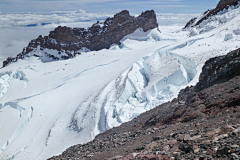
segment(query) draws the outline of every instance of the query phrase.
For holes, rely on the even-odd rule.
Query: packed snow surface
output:
[[[59,154],[72,145],[89,142],[98,134],[132,119],[140,114],[165,102],[172,100],[177,95],[180,90],[188,85],[192,85],[196,84],[203,65],[209,58],[225,54],[239,47],[240,19],[240,15],[234,18],[212,30],[192,37],[188,37],[189,32],[185,31],[181,31],[179,26],[162,26],[147,32],[143,32],[139,29],[122,39],[121,45],[112,45],[110,49],[105,49],[98,51],[85,52],[72,59],[44,63],[36,57],[27,58],[11,64],[0,70],[0,159],[7,160],[7,159],[26,160],[32,159],[41,160]]]

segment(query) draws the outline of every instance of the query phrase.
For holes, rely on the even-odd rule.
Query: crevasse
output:
[[[87,116],[88,113],[93,113],[92,109],[96,109],[94,116],[93,115],[96,126],[93,132],[93,136],[105,131],[113,127],[119,126],[122,123],[129,121],[140,114],[172,99],[177,95],[181,88],[185,86],[193,79],[197,72],[195,62],[190,59],[170,52],[170,50],[162,49],[144,60],[134,63],[131,68],[124,72],[116,79],[112,81],[102,89],[99,93],[85,101],[79,108],[72,117],[72,121],[69,127],[74,130],[80,132],[81,130],[86,128],[85,119],[80,116],[83,108],[88,108],[89,111],[84,111]],[[82,107],[86,105],[89,107]]]

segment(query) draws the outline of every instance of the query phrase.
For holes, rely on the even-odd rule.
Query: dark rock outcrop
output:
[[[26,48],[24,48],[22,52],[13,58],[9,57],[6,61],[3,62],[3,68],[10,63],[15,62],[20,59],[24,59],[26,57],[35,56],[40,58],[45,57],[55,60],[72,58],[76,55],[81,53],[81,49],[88,49],[94,51],[100,50],[105,48],[108,49],[113,44],[119,44],[121,39],[125,36],[134,32],[136,29],[141,28],[145,32],[151,29],[158,27],[156,16],[153,10],[143,12],[140,16],[136,17],[130,16],[128,10],[124,10],[112,17],[113,18],[108,18],[102,23],[97,22],[90,27],[86,29],[82,28],[72,28],[64,26],[64,27],[60,26],[51,31],[48,36],[44,37],[40,36],[36,39],[32,40]],[[49,52],[49,50],[54,50],[56,53]]]
[[[207,61],[202,69],[202,73],[200,77],[199,82],[195,88],[199,91],[204,89],[207,88],[208,88],[214,84],[217,84],[225,82],[233,78],[233,77],[240,76],[240,50],[235,50],[237,51],[232,51],[232,52],[225,56],[224,56],[213,58]]]
[[[94,140],[86,144],[73,146],[69,148],[60,155],[50,158],[50,160],[71,159],[85,159],[132,160],[136,159],[143,160],[148,160],[153,159],[160,160],[195,159],[193,160],[210,159],[223,159],[227,160],[231,159],[235,160],[240,158],[240,102],[240,81],[239,68],[240,48],[224,56],[213,58],[207,61],[200,76],[200,81],[196,86],[188,87],[180,91],[179,96],[171,102],[163,104],[149,111],[144,113],[132,120],[97,136]]]
[[[200,19],[196,22],[194,22],[198,19],[196,18],[194,18],[189,21],[185,26],[184,29],[187,29],[185,28],[196,26],[203,22],[205,20],[211,17],[212,16],[216,15],[218,12],[226,8],[226,10],[229,6],[233,5],[237,5],[239,0],[220,0],[215,9],[210,10],[206,11]]]
[[[240,1],[238,0],[220,0],[216,8],[220,10],[224,9],[225,8],[229,5],[229,6],[235,4],[236,4],[236,2]]]

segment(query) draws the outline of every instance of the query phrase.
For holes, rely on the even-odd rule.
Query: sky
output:
[[[120,0],[62,0],[0,0],[0,12],[4,13],[29,12],[40,12],[63,11],[67,11],[80,10],[78,9],[84,10],[88,12],[95,13],[99,12],[106,13],[116,13],[122,10],[126,9],[133,13],[138,13],[147,10],[154,9],[158,13],[192,14],[205,12],[208,9],[213,9],[217,4],[219,0]]]

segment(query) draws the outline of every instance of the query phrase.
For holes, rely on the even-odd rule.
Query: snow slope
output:
[[[194,36],[188,37],[185,31],[176,30],[174,33],[171,27],[164,28],[160,27],[161,33],[156,29],[143,33],[140,29],[124,38],[121,46],[114,45],[108,50],[104,50],[85,53],[69,60],[43,63],[36,57],[18,61],[0,70],[0,159],[10,159],[25,160],[32,159],[41,160],[60,153],[68,147],[72,145],[87,142],[93,139],[96,135],[122,123],[130,120],[142,113],[160,104],[168,101],[174,98],[182,87],[196,84],[204,62],[210,58],[224,54],[239,47],[240,36],[237,31],[240,27],[240,16],[236,16],[235,18],[220,26],[208,32]]]
[[[196,25],[197,22],[209,13],[209,11],[204,14],[197,17],[196,18],[192,24],[187,28],[185,29],[189,31],[190,31],[190,36],[192,36],[206,32],[210,31],[211,30],[221,26],[226,23],[238,16],[240,12],[240,7],[239,9],[240,3],[239,1],[238,4],[234,6],[234,5],[228,7],[227,10],[225,7],[224,9],[220,11],[215,15],[210,16],[208,19],[204,20],[198,25]]]

